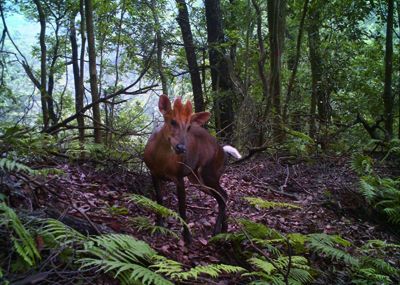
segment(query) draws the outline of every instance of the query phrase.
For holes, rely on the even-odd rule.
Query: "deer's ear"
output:
[[[211,113],[207,112],[200,112],[193,114],[191,117],[191,123],[197,124],[200,125],[200,126],[205,124],[209,119],[211,115]]]
[[[158,106],[160,111],[164,116],[167,112],[171,111],[171,103],[167,95],[161,95],[159,99],[159,100]]]

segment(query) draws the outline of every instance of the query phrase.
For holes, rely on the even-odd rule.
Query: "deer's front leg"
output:
[[[156,200],[159,205],[163,205],[162,192],[163,187],[163,183],[158,178],[153,175],[152,174],[152,179],[154,187],[155,195]],[[164,220],[162,216],[158,214],[157,213],[156,224],[159,226],[163,226],[164,222]]]
[[[182,219],[186,222],[187,222],[186,211],[186,195],[183,178],[179,178],[177,182],[177,191],[178,199],[179,213]],[[189,229],[185,226],[184,225],[183,234],[184,240],[186,244],[190,244],[192,239]]]

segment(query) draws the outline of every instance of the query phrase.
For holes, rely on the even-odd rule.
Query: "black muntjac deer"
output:
[[[161,95],[158,102],[159,109],[165,119],[162,127],[155,131],[148,140],[144,153],[144,160],[151,173],[155,190],[157,202],[162,205],[161,188],[165,180],[173,181],[177,187],[179,213],[183,220],[187,221],[186,212],[186,195],[184,183],[184,177],[188,177],[191,183],[198,185],[200,190],[214,197],[217,201],[219,210],[214,230],[214,234],[227,231],[227,220],[226,213],[227,193],[220,185],[219,181],[223,172],[227,153],[238,159],[242,157],[235,147],[227,145],[223,147],[218,144],[217,140],[202,127],[210,118],[210,112],[203,112],[193,113],[190,101],[183,104],[180,98],[175,100],[172,107],[169,98],[165,95]],[[191,243],[191,236],[189,230],[184,226],[183,236],[186,243]]]

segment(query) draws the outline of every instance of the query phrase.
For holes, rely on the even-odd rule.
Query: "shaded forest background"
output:
[[[10,252],[0,252],[0,282],[12,282],[22,278],[29,285],[33,276],[43,282],[52,274],[38,276],[42,269],[54,266],[39,259],[57,245],[47,243],[46,238],[59,242],[57,257],[72,243],[87,255],[77,257],[91,275],[94,268],[122,273],[119,277],[123,284],[164,284],[175,282],[208,284],[211,277],[236,284],[246,284],[262,280],[266,284],[290,284],[325,283],[343,276],[343,284],[394,284],[399,281],[398,234],[392,227],[400,224],[400,184],[398,171],[400,163],[400,3],[393,0],[334,0],[239,0],[169,1],[34,0],[30,1],[0,1],[1,22],[0,55],[0,213],[4,219],[0,223],[0,235],[7,236]],[[73,194],[69,199],[75,214],[84,220],[69,222],[70,229],[47,218],[58,218],[61,213],[38,217],[32,213],[44,207],[49,196],[67,199],[57,191],[60,185],[78,192],[101,177],[120,178],[118,186],[130,192],[149,196],[148,175],[142,161],[143,147],[160,117],[156,108],[160,94],[192,100],[196,112],[211,111],[212,117],[206,128],[222,143],[232,144],[244,154],[242,176],[238,180],[255,183],[246,171],[284,160],[282,182],[276,194],[284,200],[275,203],[265,200],[246,200],[257,209],[294,208],[286,199],[295,197],[284,191],[290,181],[289,169],[299,164],[305,167],[305,177],[319,171],[315,165],[333,163],[339,180],[348,175],[352,179],[351,196],[358,201],[363,217],[379,216],[379,223],[390,237],[376,234],[373,241],[361,241],[351,244],[338,235],[319,236],[305,230],[298,236],[282,234],[262,223],[235,220],[236,230],[242,228],[244,233],[224,237],[226,242],[231,242],[243,256],[222,264],[219,257],[209,268],[187,268],[173,263],[140,241],[126,236],[102,236],[88,237],[78,233],[83,227],[94,228],[96,234],[105,233],[74,201]],[[15,14],[22,16],[28,24],[34,22],[38,30],[31,47],[11,31]],[[318,278],[314,270],[328,266],[319,259],[311,266],[307,257],[319,253],[336,263],[328,279]],[[106,267],[103,263],[110,251],[125,250],[124,246],[142,249],[126,259],[117,256]],[[140,205],[138,212],[147,207],[173,218],[175,214],[135,195],[134,201]],[[127,205],[108,205],[113,215],[127,215],[133,211]],[[155,228],[148,219],[135,222],[153,232],[169,233],[167,228]],[[208,243],[205,235],[191,251],[192,256]],[[116,282],[93,273],[91,281]],[[78,267],[63,260],[56,260],[72,271]],[[73,235],[67,234],[73,227],[79,231]],[[349,194],[337,193],[345,201]],[[343,159],[348,170],[341,172]],[[67,174],[68,187],[61,183]],[[301,182],[295,181],[308,197]],[[271,198],[259,193],[254,193],[256,197]],[[315,191],[325,198],[331,194]],[[371,255],[363,246],[377,253]],[[93,170],[99,177],[90,176]],[[237,261],[249,260],[245,265]]]

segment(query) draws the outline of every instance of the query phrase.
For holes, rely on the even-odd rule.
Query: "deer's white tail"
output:
[[[225,145],[224,147],[223,145],[223,150],[227,153],[236,158],[239,159],[242,157],[238,150],[235,148],[231,146],[227,145]]]

